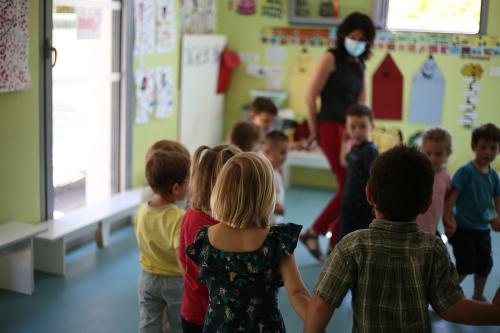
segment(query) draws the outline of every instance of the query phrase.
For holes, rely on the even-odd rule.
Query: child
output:
[[[454,175],[452,179],[452,188],[446,203],[444,224],[446,233],[451,243],[456,261],[457,269],[461,281],[469,274],[474,274],[474,292],[472,299],[484,301],[484,288],[493,264],[491,252],[490,223],[494,231],[500,231],[500,181],[497,172],[489,166],[495,160],[500,148],[500,130],[493,124],[486,124],[473,130],[471,146],[475,156],[474,160],[461,167]]]
[[[288,137],[283,132],[274,130],[266,134],[263,146],[263,152],[266,157],[271,163],[273,167],[274,178],[276,194],[276,205],[273,213],[270,218],[270,224],[275,225],[282,222],[284,211],[285,191],[283,179],[281,174],[283,165],[286,160],[289,146]]]
[[[249,152],[253,151],[254,153],[260,149],[260,144],[263,136],[263,132],[258,126],[248,122],[240,122],[235,124],[231,130],[229,139],[230,143],[236,146],[242,150],[242,151]]]
[[[169,140],[159,140],[149,147],[145,155],[145,163],[147,163],[149,159],[153,154],[154,152],[158,151],[162,151],[169,152],[169,151],[182,153],[186,155],[189,160],[190,156],[189,151],[181,144],[177,142]],[[141,202],[147,202],[152,199],[154,193],[150,187],[146,187],[141,194]]]
[[[223,167],[218,177],[210,199],[212,216],[221,223],[208,227],[202,227],[198,233],[195,242],[187,247],[187,254],[200,268],[199,279],[208,286],[209,294],[209,303],[203,332],[285,332],[284,323],[277,302],[278,288],[284,285],[287,289],[290,302],[300,317],[304,318],[309,300],[309,295],[300,277],[293,254],[301,227],[294,224],[284,224],[268,227],[268,218],[275,206],[275,195],[272,166],[267,160],[256,153],[241,153],[231,158]]]
[[[156,151],[151,155],[146,164],[146,179],[154,194],[153,198],[139,207],[136,218],[136,236],[140,252],[140,261],[142,269],[139,281],[140,332],[162,332],[162,313],[166,306],[170,333],[181,332],[180,311],[182,296],[181,290],[183,283],[182,272],[178,262],[177,251],[179,244],[180,225],[184,212],[175,205],[176,201],[184,198],[186,194],[188,176],[190,161],[186,154],[179,152]]]
[[[370,168],[373,162],[378,157],[378,150],[371,140],[371,134],[373,127],[373,115],[371,110],[365,104],[353,104],[346,110],[346,129],[341,146],[340,161],[342,166],[347,167],[347,174],[346,181],[342,197],[342,202],[339,240],[349,233],[356,230],[368,228],[373,219],[373,209],[366,199],[365,188],[368,181]],[[350,142],[350,148],[348,145],[348,139]]]
[[[213,148],[202,146],[197,149],[193,158],[190,181],[190,208],[187,210],[181,225],[179,253],[179,257],[184,270],[184,285],[182,299],[181,320],[184,333],[202,332],[204,320],[208,305],[208,291],[206,287],[198,281],[199,270],[197,265],[186,257],[185,252],[187,245],[193,243],[197,233],[202,226],[207,225],[213,225],[219,222],[211,218],[210,197],[218,175],[222,167],[227,161],[231,157],[241,152],[237,147],[226,145],[221,145]]]
[[[452,150],[451,145],[451,136],[445,129],[439,128],[432,128],[424,131],[422,138],[421,151],[428,156],[434,171],[434,183],[433,188],[432,203],[427,212],[418,216],[416,221],[421,230],[437,236],[437,228],[439,221],[443,216],[445,197],[451,188],[451,184],[450,177],[446,171],[445,167],[448,158],[451,154]]]
[[[278,110],[274,103],[271,99],[262,97],[257,97],[253,102],[251,106],[250,122],[256,125],[261,128],[264,133],[270,132],[273,128],[275,124],[276,118],[278,114]]]
[[[373,163],[366,191],[368,202],[374,206],[376,218],[367,229],[355,231],[345,237],[336,245],[322,271],[308,310],[304,333],[323,332],[336,307],[340,305],[349,288],[352,294],[353,322],[353,332],[431,332],[431,324],[428,309],[429,302],[436,312],[449,321],[478,325],[491,324],[500,324],[500,306],[465,299],[459,284],[455,268],[451,262],[445,245],[437,236],[422,232],[414,221],[419,214],[426,211],[431,203],[434,173],[429,159],[415,148],[399,146],[385,152]]]

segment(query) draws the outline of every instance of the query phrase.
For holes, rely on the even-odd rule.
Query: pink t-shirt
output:
[[[427,212],[418,216],[416,221],[419,226],[421,230],[432,234],[436,234],[437,226],[439,221],[442,217],[444,209],[444,202],[446,193],[451,187],[451,183],[449,174],[444,170],[435,173],[433,188],[432,203]]]

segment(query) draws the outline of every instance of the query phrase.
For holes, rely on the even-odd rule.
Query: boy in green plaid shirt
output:
[[[429,303],[445,320],[461,323],[480,325],[500,325],[500,306],[466,299],[459,285],[458,276],[444,244],[438,237],[420,231],[415,219],[421,213],[425,212],[431,203],[434,173],[428,158],[414,148],[399,146],[384,153],[373,163],[366,191],[368,201],[374,208],[376,217],[368,229],[356,231],[348,235],[335,247],[322,271],[307,313],[304,333],[324,332],[335,308],[340,306],[348,290],[352,291],[353,332],[432,332],[428,308]]]

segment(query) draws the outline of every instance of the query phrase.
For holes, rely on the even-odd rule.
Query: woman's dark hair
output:
[[[367,60],[371,55],[371,48],[374,42],[376,32],[374,24],[370,17],[364,14],[358,12],[354,12],[345,18],[342,22],[337,29],[337,34],[336,47],[340,53],[340,55],[344,58],[349,56],[349,54],[345,48],[344,41],[347,35],[353,31],[358,29],[363,31],[365,39],[367,43],[365,51],[358,57],[363,60]]]

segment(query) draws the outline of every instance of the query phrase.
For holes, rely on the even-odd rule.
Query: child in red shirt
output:
[[[189,192],[190,208],[187,209],[181,225],[179,251],[179,257],[184,270],[184,286],[182,300],[181,316],[183,332],[202,332],[206,313],[208,305],[208,292],[207,287],[198,281],[199,268],[193,261],[188,259],[185,253],[186,247],[190,244],[194,242],[196,234],[202,226],[216,224],[219,222],[211,217],[210,202],[210,197],[218,175],[223,166],[229,158],[241,152],[236,146],[221,145],[213,148],[202,146],[197,149],[193,157]]]

